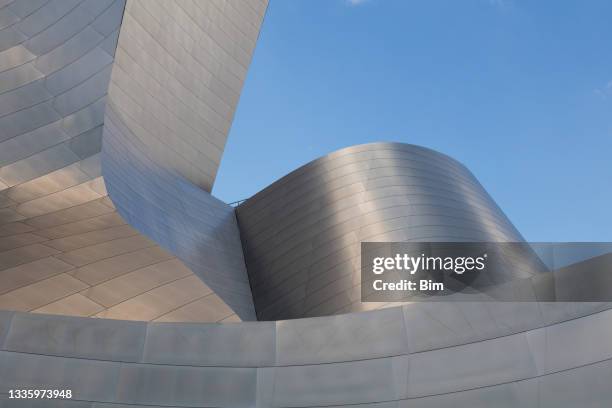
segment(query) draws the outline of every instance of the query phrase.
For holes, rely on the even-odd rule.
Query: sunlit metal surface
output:
[[[468,169],[450,157],[422,147],[398,143],[373,143],[343,149],[309,163],[277,181],[236,208],[258,319],[271,320],[325,315],[380,307],[381,303],[361,303],[360,242],[449,241],[513,242],[524,241],[522,237]]]
[[[100,154],[107,92],[121,23],[125,5],[123,0],[61,0],[45,1],[23,0],[0,3],[0,309],[136,320],[181,321],[204,321],[239,320],[234,312],[180,261],[126,224],[108,197],[100,168]],[[166,16],[160,9],[149,10]]]
[[[234,209],[209,195],[239,92],[266,7],[266,1],[128,0],[124,16],[122,0],[0,0],[0,308],[18,311],[0,311],[0,406],[35,406],[72,408],[149,407],[449,407],[606,407],[612,405],[612,305],[608,303],[416,303],[367,312],[340,314],[368,307],[358,301],[354,246],[361,240],[401,240],[515,241],[523,239],[466,168],[441,153],[402,144],[375,144],[344,149],[302,167],[237,207],[242,243],[239,238]],[[263,322],[213,324],[189,322],[240,320],[228,305],[247,318],[255,318],[241,248],[243,244],[260,319],[339,313],[333,316]],[[15,401],[7,398],[9,389],[71,389],[72,400]],[[128,226],[107,195],[100,168],[101,155],[108,188]],[[122,16],[124,23],[114,65],[113,52]],[[110,104],[103,117],[111,65]],[[100,154],[100,132],[104,132],[104,152]]]
[[[0,312],[0,386],[4,390],[19,388],[67,388],[73,390],[74,399],[56,406],[69,407],[108,407],[123,403],[130,406],[245,407],[320,407],[324,406],[369,407],[557,407],[608,406],[612,400],[609,379],[612,373],[612,316],[609,304],[586,303],[580,304],[494,303],[428,304],[422,303],[374,311],[324,317],[272,322],[246,322],[224,324],[149,323]],[[7,406],[17,406],[2,393],[0,399]],[[590,347],[574,347],[586,343]]]
[[[210,195],[211,190],[241,89],[264,15],[266,2],[152,2],[128,1],[124,15],[108,97],[104,129],[103,172],[110,195],[120,213],[129,223],[177,256],[244,320],[255,320],[255,314],[233,208]]]

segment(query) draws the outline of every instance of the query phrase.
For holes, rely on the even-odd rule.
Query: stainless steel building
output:
[[[232,119],[267,6],[263,0],[0,0],[0,406],[5,407],[378,407],[607,407],[612,405],[612,305],[608,303],[561,303],[525,302],[380,304],[360,302],[359,243],[363,241],[522,241],[522,237],[468,169],[446,155],[413,145],[380,143],[346,148],[314,161],[284,177],[234,209],[210,194]],[[71,400],[11,400],[10,389],[71,389]]]

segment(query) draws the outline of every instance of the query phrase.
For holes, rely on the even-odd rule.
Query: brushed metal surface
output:
[[[128,0],[123,18],[109,90],[105,117],[102,159],[103,173],[109,193],[121,215],[134,227],[177,256],[244,320],[256,319],[233,208],[210,195],[229,129],[264,14],[261,8],[253,9],[251,4],[239,2],[155,2]]]
[[[236,211],[258,318],[264,320],[304,317],[363,310],[377,305],[360,302],[360,242],[365,241],[375,242],[396,241],[523,241],[522,237],[468,169],[450,157],[422,147],[397,143],[374,143],[342,149],[309,163],[275,182],[237,207]]]
[[[237,211],[242,242],[233,209],[209,194],[267,3],[263,0],[159,1],[127,0],[125,17],[123,0],[0,0],[0,112],[0,211],[0,308],[20,311],[0,311],[0,406],[81,408],[185,406],[313,407],[328,406],[393,408],[408,407],[550,407],[609,406],[612,402],[612,305],[608,303],[422,303],[365,312],[271,322],[207,323],[166,323],[172,321],[236,321],[234,310],[251,319],[255,317],[249,284],[253,285],[259,318],[314,316],[364,310],[370,306],[359,303],[358,243],[365,240],[518,241],[521,236],[465,167],[442,154],[414,146],[391,144],[357,146],[336,152],[296,170],[244,203]],[[72,401],[33,401],[14,403],[4,391],[17,388],[70,388],[75,393]],[[99,129],[104,124],[104,174],[115,205],[107,196],[100,172]],[[108,77],[117,40],[118,45],[108,97]],[[47,315],[39,313],[69,314],[99,318]],[[135,233],[134,226],[156,242]],[[244,270],[243,248],[250,275]]]
[[[19,0],[0,3],[0,232],[0,305],[7,309],[82,316],[120,316],[126,319],[149,319],[197,321],[237,320],[235,313],[205,285],[197,281],[183,288],[186,293],[175,293],[182,278],[194,278],[192,272],[181,262],[125,224],[108,198],[101,172],[100,154],[105,110],[111,72],[114,67],[116,46],[126,3],[122,0]],[[139,3],[139,21],[162,19],[165,25],[173,14],[186,26],[186,34],[193,34],[191,28],[205,21],[193,22],[193,12],[202,8],[193,3],[183,2],[181,7],[151,1],[146,7]],[[181,108],[177,113],[187,123],[194,115]],[[228,107],[223,118],[224,127],[229,128],[232,111]],[[223,23],[234,24],[235,10],[228,5],[226,12],[233,16]],[[219,71],[219,56],[206,67]],[[162,97],[170,91],[159,86],[155,91]],[[227,7],[217,3],[212,10],[223,11]],[[224,70],[218,76],[227,82],[229,74]],[[226,137],[217,131],[217,144]],[[191,124],[196,127],[205,123],[202,119]],[[242,37],[231,38],[232,42],[245,41]],[[172,302],[164,302],[164,296],[174,297]],[[210,18],[202,9],[199,17]],[[241,85],[241,81],[233,81],[232,86]],[[193,81],[198,71],[191,71]]]
[[[609,383],[612,354],[611,308],[609,303],[601,310],[592,306],[573,318],[558,312],[556,321],[550,321],[542,315],[535,319],[524,316],[527,322],[521,331],[509,332],[514,316],[506,314],[484,334],[454,337],[443,346],[427,346],[414,342],[411,326],[383,324],[410,312],[412,305],[364,313],[273,322],[245,322],[229,324],[128,322],[113,320],[0,312],[0,386],[5,388],[51,386],[73,387],[77,399],[101,406],[108,404],[126,404],[132,406],[246,406],[273,407],[367,406],[380,407],[453,407],[458,406],[547,407],[604,406],[612,399]],[[415,327],[434,335],[440,323],[437,316],[419,311],[412,318]],[[401,346],[386,356],[368,342],[368,337],[377,342],[398,341]],[[277,343],[287,332],[299,336],[279,348]],[[473,303],[474,310],[486,307],[494,314],[497,303]],[[570,354],[567,347],[585,343],[589,345]],[[560,311],[569,306],[557,303],[548,306]],[[287,345],[300,352],[295,356]],[[351,350],[342,349],[345,341]],[[435,310],[442,303],[431,304]],[[350,342],[351,337],[364,339]],[[335,343],[325,344],[330,337]]]

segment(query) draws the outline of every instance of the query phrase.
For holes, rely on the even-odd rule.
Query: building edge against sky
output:
[[[166,3],[164,7],[146,2],[128,2],[124,13],[109,90],[105,119],[102,168],[109,194],[121,215],[133,226],[177,256],[244,320],[255,320],[255,313],[233,208],[209,195],[212,187],[267,4],[259,1],[251,4],[242,2]]]
[[[364,308],[351,295],[359,283],[355,278],[355,244],[362,240],[523,240],[518,232],[466,168],[444,155],[416,146],[387,143],[349,147],[314,161],[265,188],[236,210],[209,194],[266,5],[260,1],[121,1],[65,0],[45,2],[17,0],[0,7],[0,61],[1,89],[0,194],[0,308],[18,310],[0,312],[0,405],[21,406],[8,398],[7,389],[72,389],[72,401],[43,401],[47,406],[78,407],[155,406],[301,407],[334,406],[413,407],[496,406],[519,407],[608,406],[612,400],[608,379],[612,377],[612,317],[609,303],[421,303],[314,318],[220,324],[189,322],[233,319],[230,306],[242,319],[296,317],[349,312]],[[66,314],[116,318],[97,319]]]

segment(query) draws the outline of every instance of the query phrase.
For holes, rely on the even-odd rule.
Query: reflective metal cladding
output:
[[[103,172],[110,195],[119,212],[129,223],[177,256],[244,320],[255,320],[255,314],[233,208],[210,195],[231,122],[265,11],[265,2],[168,2],[128,1],[124,15],[109,90],[105,117],[103,155]]]
[[[235,312],[182,262],[132,228],[140,226],[135,220],[128,226],[108,197],[100,166],[102,136],[113,124],[104,117],[109,97],[116,107],[127,97],[138,100],[140,85],[156,97],[144,102],[146,108],[135,113],[133,104],[123,111],[142,119],[143,112],[153,112],[164,121],[163,128],[175,130],[174,137],[166,130],[163,141],[173,141],[162,155],[168,159],[171,152],[203,152],[191,162],[206,163],[206,171],[191,171],[192,165],[172,157],[175,169],[183,170],[184,179],[209,190],[224,141],[219,135],[229,127],[239,85],[248,63],[243,49],[253,45],[265,7],[213,2],[158,2],[113,0],[0,1],[0,308],[15,310],[139,320],[182,321],[206,321],[237,320]],[[209,226],[207,235],[191,238],[188,261],[202,259],[203,247],[221,248],[216,239],[224,233]],[[236,235],[231,208],[208,195],[211,208],[222,218],[229,220],[229,240]],[[163,86],[153,87],[160,78],[141,75],[139,63],[162,77]],[[179,120],[163,114],[160,102],[172,107]],[[156,145],[149,139],[143,150],[149,157]],[[239,239],[234,240],[238,265],[242,264]],[[123,83],[131,75],[148,82]],[[174,49],[164,55],[159,53],[174,40]],[[186,60],[186,49],[193,49],[193,58]],[[177,255],[183,253],[172,246],[166,246]],[[209,269],[220,269],[209,259]],[[201,47],[191,47],[196,40]],[[118,192],[115,201],[122,203]]]
[[[612,303],[599,302],[427,302],[398,305],[360,302],[360,241],[524,242],[521,236],[467,168],[445,155],[422,147],[397,143],[377,143],[346,148],[314,161],[285,176],[234,209],[210,194],[240,93],[267,6],[266,0],[0,0],[0,310],[0,396],[0,405],[80,408],[141,407],[481,407],[612,407]],[[8,398],[10,389],[71,389],[72,400],[18,401]],[[587,261],[606,289],[609,275],[599,273],[612,259],[611,254]],[[575,290],[571,278],[554,289]]]
[[[346,148],[309,163],[277,181],[236,208],[255,305],[259,319],[268,320],[325,315],[380,307],[379,303],[361,303],[360,242],[449,241],[513,242],[524,241],[522,237],[468,169],[450,157],[422,147],[398,143],[374,143]]]

